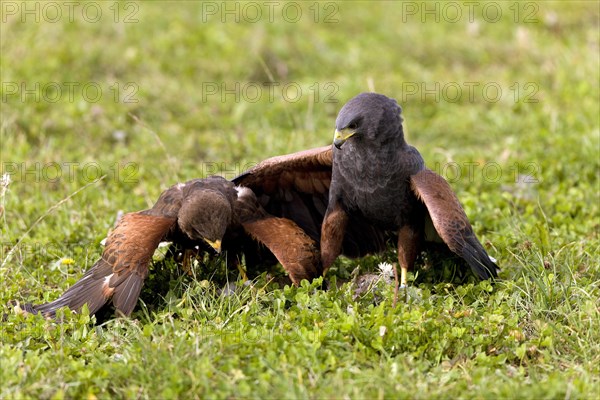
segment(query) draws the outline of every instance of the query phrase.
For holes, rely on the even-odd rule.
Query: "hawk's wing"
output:
[[[428,169],[425,169],[411,176],[411,185],[415,194],[426,206],[436,231],[451,251],[464,259],[480,279],[497,277],[497,266],[487,253],[475,235],[467,217],[456,195],[443,177]]]
[[[243,187],[238,190],[238,197],[235,203],[235,212],[239,221],[247,234],[256,241],[264,245],[277,259],[288,273],[293,283],[299,284],[302,279],[311,280],[322,275],[321,261],[318,244],[299,227],[296,223],[289,219],[274,216],[266,212],[259,203],[254,193],[248,188]],[[260,258],[260,248],[246,249],[246,252],[252,251],[254,256]]]
[[[320,255],[318,246],[314,240],[307,235],[293,221],[283,218],[269,216],[264,218],[251,221],[242,224],[246,232],[253,238],[266,246],[273,254],[281,264],[288,274],[291,280],[295,284],[300,284],[302,279],[311,280],[322,275]]]
[[[57,309],[65,307],[78,311],[87,303],[90,314],[96,313],[111,297],[117,311],[128,316],[133,310],[137,302],[144,280],[148,274],[148,265],[154,252],[160,242],[169,232],[176,222],[182,199],[181,185],[175,185],[162,193],[155,205],[149,210],[125,214],[119,221],[107,238],[106,247],[101,258],[86,272],[84,276],[55,301],[33,307],[34,311],[53,317]]]
[[[321,227],[329,199],[329,189],[331,181],[333,157],[331,145],[267,159],[232,180],[235,184],[252,189],[264,209],[273,216],[291,220],[316,242],[320,242]],[[385,239],[382,231],[358,218],[354,218],[349,221],[343,244],[343,254],[352,257],[357,257],[381,251],[385,248]]]

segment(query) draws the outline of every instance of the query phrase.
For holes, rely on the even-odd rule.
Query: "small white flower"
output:
[[[121,130],[115,130],[112,134],[112,135],[115,140],[119,142],[123,142],[125,141],[127,137],[127,133],[125,131]]]
[[[2,175],[2,176],[0,179],[0,186],[6,187],[11,183],[11,179],[10,174],[6,173]]]
[[[470,22],[467,25],[467,34],[470,36],[478,36],[480,32],[480,24],[476,21],[475,20]]]
[[[384,336],[387,330],[387,327],[385,326],[380,326],[379,329],[379,334],[382,338]]]
[[[547,12],[544,16],[544,23],[549,27],[555,27],[558,25],[559,19],[557,13],[550,11],[552,12]]]
[[[0,179],[0,196],[4,196],[5,193],[7,189],[11,182],[11,178],[10,174],[6,173],[2,175],[2,177]]]
[[[384,277],[388,277],[390,278],[394,276],[394,272],[393,265],[389,263],[385,262],[378,264],[378,268],[380,269],[381,276],[382,274]]]

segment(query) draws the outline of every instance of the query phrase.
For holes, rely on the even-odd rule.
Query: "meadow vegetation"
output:
[[[473,15],[460,1],[461,18],[438,2],[428,3],[435,13],[427,15],[422,2],[299,2],[300,16],[284,2],[271,7],[263,2],[228,3],[234,14],[225,14],[223,2],[156,2],[88,2],[103,11],[98,22],[75,7],[71,20],[65,7],[60,18],[33,2],[2,2],[0,131],[2,174],[9,177],[0,190],[0,304],[4,315],[0,330],[0,398],[546,398],[589,399],[600,397],[599,138],[599,11],[597,2],[474,2]],[[336,114],[347,99],[369,89],[397,98],[403,107],[407,141],[419,149],[430,167],[446,177],[459,196],[480,240],[502,268],[497,284],[456,278],[453,266],[443,261],[411,275],[407,301],[392,309],[392,284],[378,283],[376,290],[355,297],[351,273],[376,271],[380,262],[396,262],[393,251],[359,260],[339,259],[326,278],[331,289],[322,291],[320,280],[297,287],[278,287],[263,273],[245,286],[220,258],[196,269],[193,278],[183,274],[180,267],[157,255],[141,301],[131,319],[99,318],[64,310],[61,323],[22,313],[10,300],[36,303],[53,300],[80,278],[102,253],[101,242],[120,212],[147,209],[170,184],[216,173],[230,178],[266,157],[331,143]],[[238,284],[233,295],[219,294],[225,278]],[[38,14],[38,21],[20,8],[26,3]]]

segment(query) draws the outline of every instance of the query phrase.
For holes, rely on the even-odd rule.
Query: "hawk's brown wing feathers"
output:
[[[253,191],[244,187],[238,189],[238,196],[235,206],[235,211],[243,228],[248,235],[266,247],[277,259],[288,273],[293,283],[299,284],[302,279],[310,280],[322,274],[320,255],[317,243],[303,231],[296,223],[289,219],[276,217],[266,212],[257,199]]]
[[[452,252],[463,258],[481,279],[487,279],[497,276],[497,267],[488,255],[475,235],[467,217],[457,197],[445,179],[427,168],[411,176],[411,186],[415,194],[425,204],[436,231]]]
[[[96,313],[111,297],[117,311],[125,315],[130,315],[136,305],[144,280],[148,273],[148,265],[154,252],[161,240],[165,237],[176,222],[176,216],[181,204],[181,191],[179,186],[174,186],[163,193],[153,208],[145,211],[125,214],[107,238],[106,247],[101,258],[87,271],[82,279],[77,282],[55,301],[33,307],[34,311],[53,317],[57,309],[66,306],[78,312],[86,303],[91,314]]]
[[[244,223],[242,225],[247,233],[255,239],[265,245],[274,255],[288,273],[290,278],[294,284],[299,284],[302,279],[310,280],[321,275],[320,260],[320,255],[319,250],[315,242],[307,235],[292,221],[287,219],[275,217],[268,217]]]
[[[332,155],[331,146],[326,146],[281,156],[272,157],[261,162],[249,170],[234,179],[234,183],[252,189],[266,211],[273,215],[295,221],[305,232],[315,240],[319,239],[321,221],[328,203],[328,191],[331,180]]]
[[[320,242],[321,228],[329,199],[329,189],[331,182],[333,159],[332,146],[325,146],[294,153],[270,158],[263,161],[234,179],[234,183],[251,189],[256,195],[260,203],[269,214],[294,221],[302,230],[316,242]],[[342,253],[350,257],[357,257],[381,251],[385,248],[385,240],[383,231],[357,217],[350,220],[343,240]]]
[[[332,155],[331,146],[325,146],[285,155],[272,157],[261,162],[249,170],[234,179],[233,182],[250,188],[259,196],[263,194],[271,196],[289,189],[293,189],[306,194],[322,194],[327,192],[331,181]]]

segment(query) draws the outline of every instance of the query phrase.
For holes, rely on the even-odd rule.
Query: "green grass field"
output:
[[[1,100],[0,129],[2,174],[11,178],[0,189],[0,303],[5,316],[0,329],[0,399],[42,398],[505,398],[596,399],[600,396],[599,137],[599,2],[297,2],[122,2],[45,3],[1,1]],[[141,300],[131,319],[97,319],[64,311],[63,324],[22,313],[9,300],[38,303],[58,298],[102,253],[101,242],[119,213],[146,209],[172,183],[217,173],[230,178],[264,158],[331,143],[336,112],[355,94],[371,89],[396,98],[403,107],[408,142],[419,149],[430,167],[445,176],[460,198],[479,238],[502,268],[501,279],[493,288],[488,282],[455,283],[450,265],[437,266],[438,278],[410,275],[409,300],[391,308],[393,285],[380,284],[377,291],[354,298],[350,282],[323,292],[320,281],[279,289],[262,275],[230,296],[220,296],[217,275],[238,279],[237,271],[225,271],[222,260],[198,269],[195,280],[183,274],[179,266],[156,259]],[[361,273],[377,269],[378,262],[395,262],[391,252],[359,260],[339,259],[326,278],[332,283],[346,279],[357,266]]]

